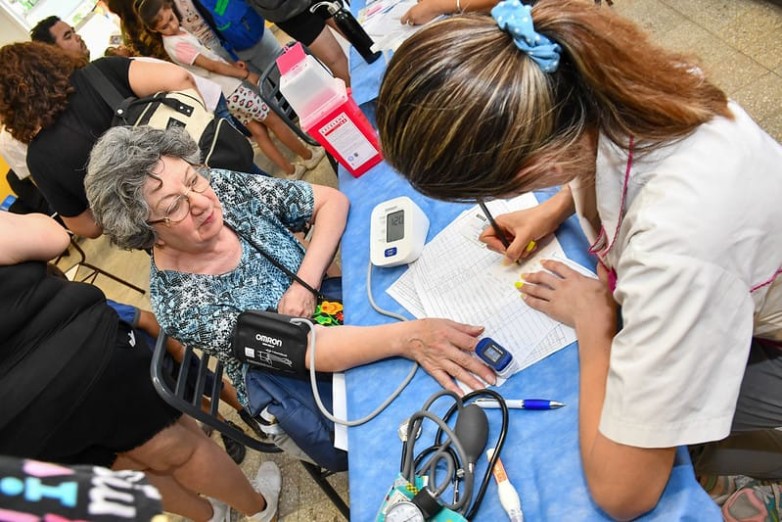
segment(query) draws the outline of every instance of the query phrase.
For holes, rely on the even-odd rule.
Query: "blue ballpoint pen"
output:
[[[562,402],[542,399],[525,399],[523,400],[505,400],[506,406],[511,409],[547,410],[560,408],[566,405]],[[493,409],[500,408],[499,403],[493,399],[479,398],[475,400],[475,404],[482,408]]]

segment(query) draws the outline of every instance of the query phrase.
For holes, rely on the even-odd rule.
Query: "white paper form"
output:
[[[408,269],[385,291],[417,319],[428,317],[416,290],[414,280],[413,271]]]
[[[332,391],[333,413],[334,417],[341,419],[348,419],[347,402],[347,396],[345,376],[344,372],[334,372],[333,377]],[[344,424],[334,423],[335,431],[334,447],[348,452],[348,432],[347,428]]]
[[[424,26],[409,26],[401,23],[401,18],[408,10],[417,5],[417,0],[378,0],[368,5],[359,13],[359,21],[369,36],[373,39],[378,50],[395,51],[403,41],[422,28]]]
[[[575,341],[575,332],[570,328],[529,307],[522,299],[514,285],[521,273],[539,270],[542,258],[567,259],[558,241],[554,239],[542,246],[521,265],[503,265],[503,256],[488,249],[476,238],[489,222],[477,206],[462,214],[427,244],[420,258],[389,288],[388,293],[404,306],[422,307],[427,317],[446,317],[457,321],[486,326],[486,334],[512,352],[520,370]],[[486,203],[493,215],[497,215],[537,205],[537,201],[531,193],[507,201],[497,200]],[[417,294],[419,304],[411,296]],[[412,281],[415,293],[409,286]]]

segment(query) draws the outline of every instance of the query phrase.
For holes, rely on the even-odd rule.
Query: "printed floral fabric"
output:
[[[317,305],[313,318],[314,322],[323,326],[343,325],[343,306],[341,302],[324,300]]]

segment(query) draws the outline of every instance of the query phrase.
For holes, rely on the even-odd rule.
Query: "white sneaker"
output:
[[[257,473],[254,483],[255,490],[262,494],[265,499],[267,504],[264,510],[246,518],[248,521],[257,522],[270,522],[276,519],[278,503],[282,480],[280,470],[274,462],[270,461],[262,463]]]
[[[209,522],[231,522],[231,508],[226,504],[216,499],[206,497],[207,499],[212,506],[213,512],[213,516],[209,520]]]
[[[289,174],[285,173],[285,178],[292,180],[299,180],[304,176],[307,171],[306,167],[300,163],[296,163],[294,166],[294,173]]]
[[[325,150],[321,147],[312,147],[308,146],[308,149],[311,151],[312,155],[310,159],[303,159],[299,161],[299,164],[303,165],[307,170],[311,170],[319,164],[325,155]]]

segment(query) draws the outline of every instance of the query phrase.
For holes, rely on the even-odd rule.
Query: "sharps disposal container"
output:
[[[382,161],[377,134],[348,92],[343,81],[332,76],[316,59],[306,54],[300,43],[297,43],[277,59],[280,75],[280,91],[299,116],[300,127],[321,144],[342,165],[355,177],[359,177],[372,167]]]

